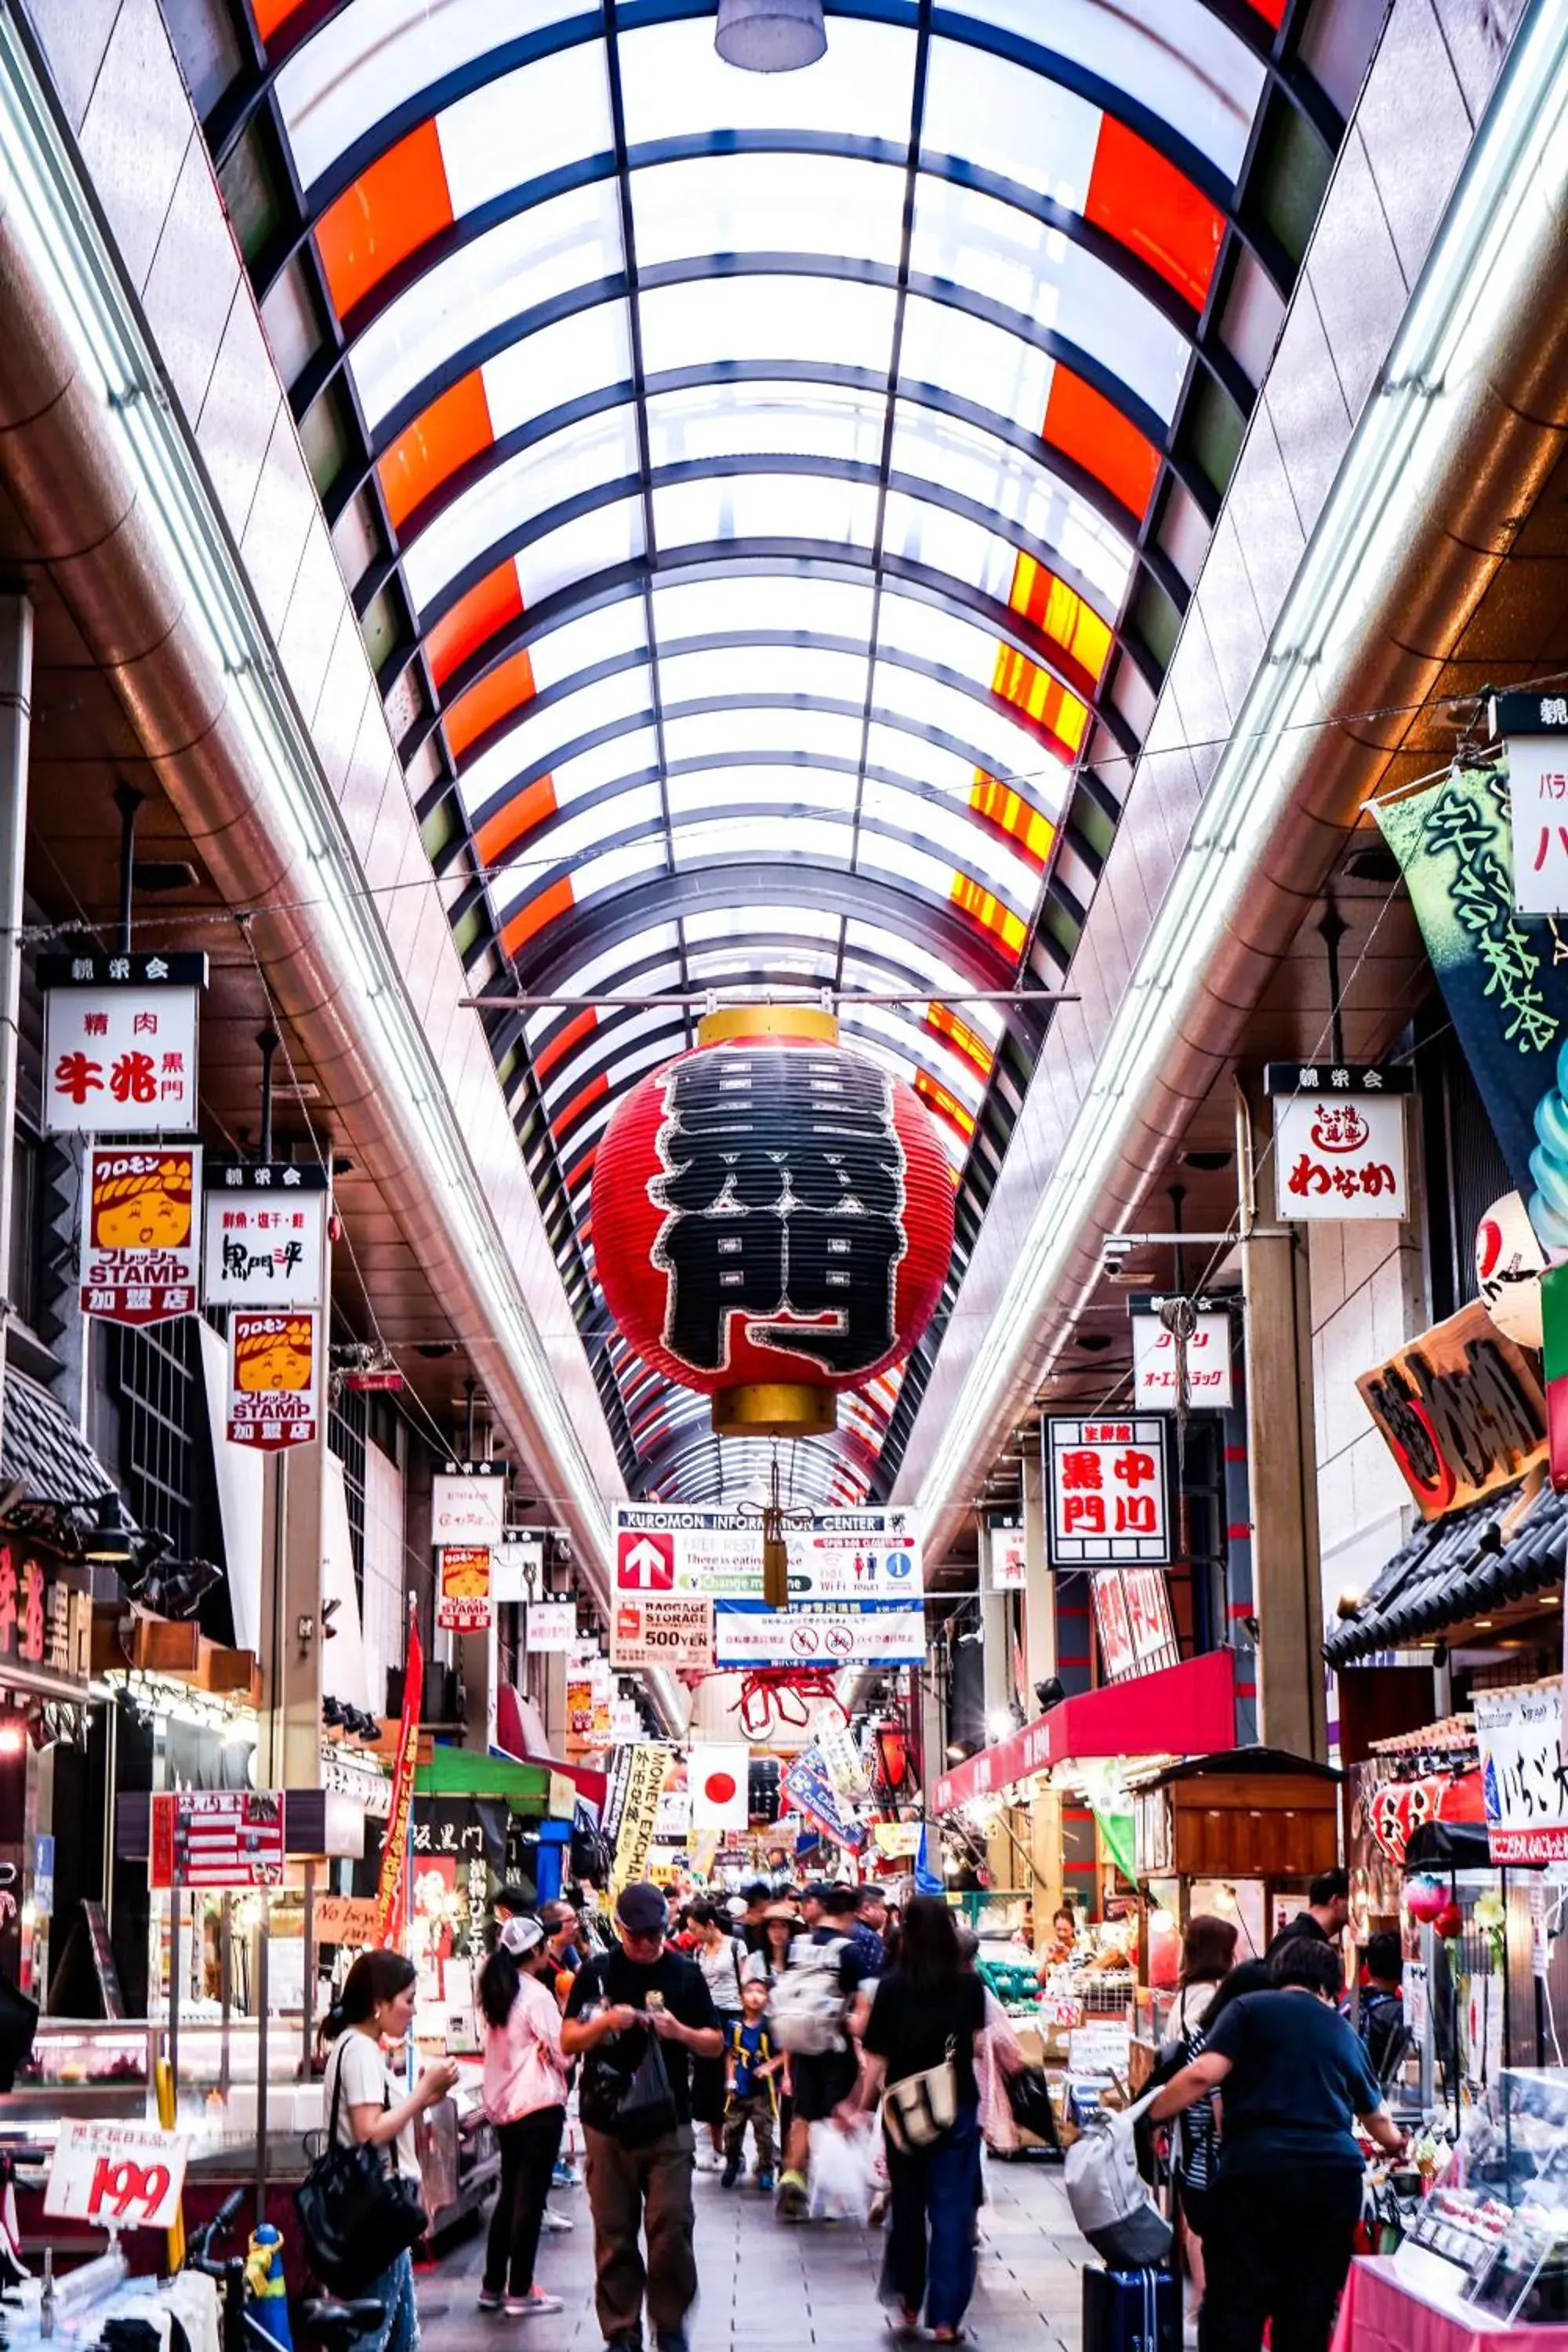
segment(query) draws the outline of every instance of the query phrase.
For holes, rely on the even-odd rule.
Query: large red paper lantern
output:
[[[722,1433],[802,1435],[834,1427],[835,1391],[859,1386],[906,1357],[931,1318],[948,1270],[953,1234],[953,1186],[933,1121],[910,1087],[838,1042],[837,1020],[814,1007],[771,1007],[711,1013],[700,1024],[699,1045],[641,1080],[617,1106],[599,1147],[591,1192],[599,1281],[616,1325],[642,1360],[676,1384],[713,1397],[713,1426]]]

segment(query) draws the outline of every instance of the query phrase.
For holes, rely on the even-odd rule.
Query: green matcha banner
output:
[[[1568,1246],[1568,940],[1551,918],[1522,916],[1515,910],[1507,780],[1500,771],[1458,768],[1430,788],[1377,808],[1378,822],[1401,866],[1447,1007],[1514,1181],[1529,1199],[1531,1220],[1543,1243]]]

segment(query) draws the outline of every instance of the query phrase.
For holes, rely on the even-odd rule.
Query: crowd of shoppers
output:
[[[698,2289],[692,2180],[700,2152],[735,2190],[746,2171],[784,2222],[806,2217],[815,2132],[858,2134],[880,2118],[888,2212],[880,2292],[896,2326],[958,2341],[974,2284],[983,2137],[1005,2148],[1024,2054],[1005,2015],[975,1970],[975,1942],[942,1897],[915,1895],[899,1916],[880,1890],[756,1880],[728,1904],[703,1895],[671,1914],[665,1894],[648,1884],[623,1888],[610,1924],[561,1900],[530,1910],[528,1890],[508,1885],[496,1900],[496,1937],[477,1987],[484,2030],[484,2105],[500,2147],[500,2185],[487,2239],[479,2308],[521,2318],[562,2308],[533,2275],[542,2231],[552,2225],[551,2186],[575,2179],[561,2156],[572,2077],[578,2083],[594,2238],[596,2316],[609,2352],[641,2352],[645,2307],[657,2352],[688,2352],[687,2320]],[[1373,1938],[1356,2032],[1341,2012],[1344,1874],[1325,1874],[1264,1956],[1237,1963],[1237,1922],[1206,1914],[1189,1920],[1152,2121],[1169,2121],[1173,2200],[1202,2352],[1325,2351],[1361,2210],[1363,2168],[1355,2126],[1390,2153],[1403,2145],[1380,2088],[1403,2044],[1398,1937]],[[402,2080],[384,2053],[407,2042],[414,2004],[413,1964],[381,1950],[357,1960],[341,1995],[324,2090],[329,2127],[342,2145],[384,2148],[390,2168],[416,2184],[416,2117],[452,2088],[458,2069],[444,2062]],[[380,2313],[353,2352],[416,2352],[418,2337],[411,2257],[401,2253],[368,2290]],[[1053,1923],[1053,1948],[1071,1950],[1077,1926],[1066,1906]]]

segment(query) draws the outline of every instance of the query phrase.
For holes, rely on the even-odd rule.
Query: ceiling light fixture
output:
[[[800,70],[818,61],[826,52],[826,41],[822,0],[718,0],[715,47],[725,63],[742,70],[768,74]]]

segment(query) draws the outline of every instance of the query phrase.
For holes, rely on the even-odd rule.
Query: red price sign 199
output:
[[[61,2122],[45,2200],[47,2215],[80,2221],[105,2229],[171,2227],[177,2212],[189,2145],[184,2136],[141,2126],[69,2119]]]

